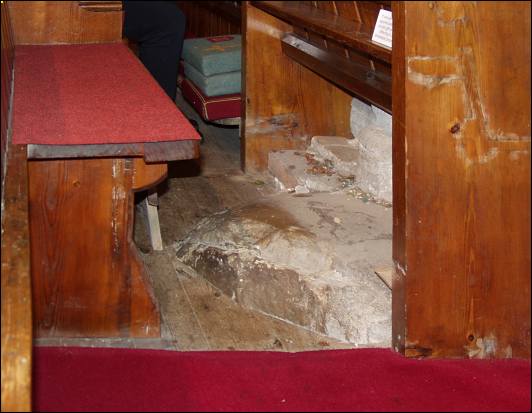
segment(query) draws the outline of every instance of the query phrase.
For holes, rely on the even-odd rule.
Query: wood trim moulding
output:
[[[79,7],[87,11],[99,12],[122,11],[122,1],[78,1]]]
[[[307,42],[294,34],[287,34],[281,40],[283,52],[289,57],[335,84],[360,97],[366,100],[389,113],[392,113],[392,85],[391,78],[383,73],[370,70],[362,65],[341,57],[340,56],[317,47]]]
[[[172,161],[194,159],[199,157],[199,140],[181,140],[183,141],[154,142],[123,144],[109,144],[103,145],[99,144],[75,145],[39,145],[31,144],[27,145],[27,153],[28,159],[62,159],[77,158],[100,157],[143,157],[146,162],[155,162]]]

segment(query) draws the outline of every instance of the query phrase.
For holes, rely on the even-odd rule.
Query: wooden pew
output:
[[[47,130],[41,136],[34,132],[28,146],[28,159],[31,249],[35,336],[40,337],[158,337],[160,333],[160,314],[147,276],[132,240],[133,216],[133,192],[148,189],[166,177],[166,162],[198,157],[198,142],[194,140],[196,133],[189,124],[184,140],[169,140],[164,136],[176,136],[178,114],[186,122],[141,64],[123,45],[93,45],[75,48],[48,44],[39,48],[20,47],[19,64],[25,64],[25,74],[39,64],[43,77],[62,86],[62,93],[40,92],[46,105],[41,108],[35,99],[21,112],[16,104],[24,105],[43,88],[36,73],[14,79],[19,85],[30,84],[24,91],[26,98],[17,98],[19,92],[15,88],[15,138],[25,140],[25,130]],[[117,92],[125,103],[115,103],[110,107],[118,123],[127,118],[127,123],[118,128],[104,126],[110,121],[107,110],[90,110],[80,104],[94,89],[98,91],[95,98],[103,108],[115,101],[115,94],[103,95],[119,85],[115,80],[117,72],[124,76],[124,86]],[[48,126],[48,119],[58,119],[59,136],[74,136],[79,128],[84,128],[84,135],[75,141],[57,141],[54,137],[55,131]],[[161,115],[153,109],[158,106],[173,122],[160,132],[155,120]],[[123,134],[130,136],[133,132],[123,129],[135,125],[143,131],[132,143],[121,140]],[[107,140],[85,144],[95,128],[105,134]],[[121,24],[120,12],[114,9],[101,12],[99,3],[96,12],[79,11],[101,15],[112,12],[117,16],[116,23]],[[32,16],[32,5],[24,6],[18,4],[15,8],[20,15]],[[128,98],[144,89],[151,91],[141,103]],[[107,70],[100,73],[98,55],[105,59]],[[64,39],[54,30],[52,44]],[[24,33],[30,32],[21,21],[16,26]],[[52,3],[48,14],[55,16],[58,12]],[[29,38],[38,43],[47,43],[43,37]],[[84,36],[81,43],[94,43],[93,39]],[[91,79],[97,79],[110,87],[104,88]],[[58,4],[59,10],[66,9],[68,5]],[[55,65],[47,63],[52,54]],[[64,35],[70,36],[67,23]],[[135,73],[134,77],[128,76],[127,71]],[[143,103],[152,97],[153,103]],[[85,1],[80,7],[88,7]]]
[[[190,140],[179,142],[143,142],[108,145],[14,145],[12,141],[12,102],[13,66],[16,74],[17,62],[13,62],[15,44],[93,43],[122,42],[121,35],[122,14],[119,2],[2,2],[2,330],[2,411],[29,411],[31,407],[31,372],[32,320],[35,327],[36,336],[66,337],[157,336],[159,332],[159,314],[141,262],[132,243],[133,191],[149,187],[166,177],[166,160],[189,159],[198,156],[198,141]],[[10,11],[16,28],[13,33],[9,16]],[[45,96],[49,102],[55,96]]]

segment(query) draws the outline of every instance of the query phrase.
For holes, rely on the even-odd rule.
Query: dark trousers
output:
[[[174,2],[166,1],[124,1],[124,36],[139,43],[139,57],[141,61],[171,99],[175,101],[177,88],[177,79],[179,63],[184,39],[186,19],[184,15]]]

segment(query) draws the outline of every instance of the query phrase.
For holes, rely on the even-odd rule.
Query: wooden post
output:
[[[394,36],[393,42],[394,248],[395,274],[393,282],[393,345],[399,351],[410,357],[452,357],[477,358],[530,357],[530,205],[530,2],[393,2]]]

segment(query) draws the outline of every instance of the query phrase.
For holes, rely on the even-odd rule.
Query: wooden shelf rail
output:
[[[383,73],[369,70],[364,66],[360,64],[341,57],[335,54],[319,48],[309,43],[293,34],[286,34],[282,40],[282,47],[284,53],[304,66],[321,75],[328,80],[345,89],[355,94],[363,96],[366,100],[391,114],[391,77]]]

